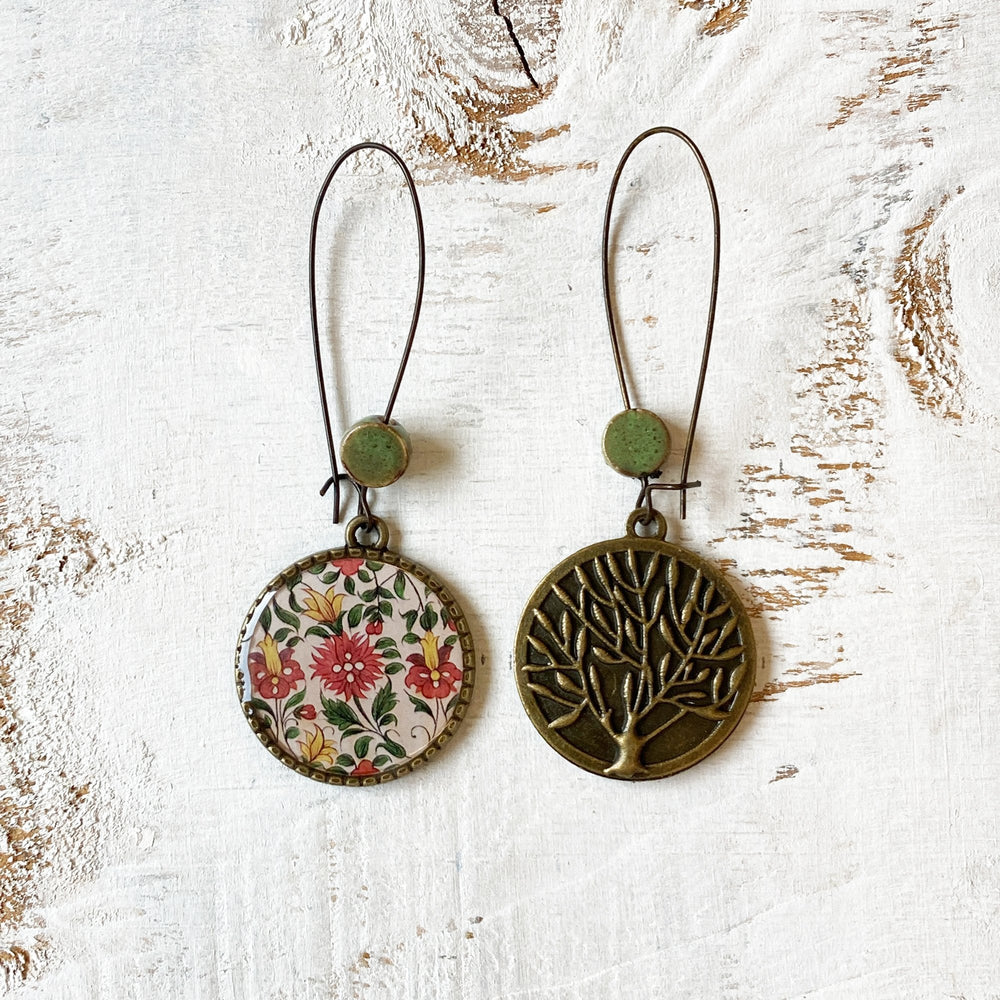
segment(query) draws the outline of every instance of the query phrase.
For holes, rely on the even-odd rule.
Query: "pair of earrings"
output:
[[[717,567],[666,539],[666,520],[652,505],[655,490],[679,490],[681,517],[686,515],[686,491],[701,484],[687,480],[711,343],[719,278],[719,209],[709,170],[694,141],[677,129],[659,126],[638,136],[625,151],[612,180],[604,221],[602,258],[605,305],[624,410],[609,421],[603,440],[604,457],[618,472],[640,480],[640,492],[622,537],[585,547],[555,567],[532,594],[520,622],[513,656],[517,683],[526,712],[547,742],[566,759],[596,774],[630,780],[664,777],[700,761],[725,740],[739,722],[752,693],[755,658],[753,634],[742,604]],[[380,143],[361,143],[344,152],[330,170],[318,195],[310,235],[309,280],[313,345],[331,473],[320,494],[333,488],[334,522],[339,520],[341,483],[350,483],[357,495],[357,515],[347,523],[345,546],[308,555],[277,575],[257,597],[242,626],[236,652],[236,684],[245,715],[262,742],[278,759],[301,774],[331,784],[372,785],[405,775],[433,757],[449,741],[467,711],[475,680],[475,648],[464,614],[452,595],[433,573],[389,548],[389,528],[370,508],[369,490],[389,485],[403,475],[410,456],[410,438],[391,416],[419,319],[425,268],[425,249],[419,203],[411,174],[398,154]],[[657,482],[670,453],[669,433],[659,416],[631,404],[610,299],[608,259],[611,214],[617,185],[630,154],[647,137],[664,133],[679,137],[694,152],[706,180],[714,213],[714,249],[710,307],[697,388],[678,483]],[[363,418],[348,429],[340,445],[341,473],[333,437],[321,357],[315,280],[317,222],[326,192],[343,162],[361,149],[379,149],[400,165],[410,194],[418,231],[418,287],[411,323],[392,391],[382,415]]]

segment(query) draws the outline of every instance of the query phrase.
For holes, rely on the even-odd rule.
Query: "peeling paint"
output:
[[[787,764],[779,767],[774,776],[769,782],[769,784],[782,780],[794,777],[799,771],[798,767],[792,764]]]
[[[704,35],[713,37],[728,33],[738,26],[750,13],[751,0],[679,0],[681,9],[692,9],[698,11],[708,11],[710,15],[709,19],[703,24],[700,31]]]
[[[889,297],[898,331],[893,355],[904,371],[911,393],[922,409],[948,420],[962,421],[967,381],[960,361],[961,353],[957,333],[951,321],[952,300],[949,267],[949,247],[944,235],[935,231],[935,223],[952,196],[946,193],[938,202],[927,208],[920,222],[905,230],[903,246],[896,260]]]
[[[550,96],[556,88],[555,55],[561,24],[561,0],[520,0],[503,6],[496,2],[455,7],[437,0],[427,0],[412,7],[406,32],[389,10],[346,8],[332,0],[306,4],[278,33],[279,42],[291,47],[306,46],[318,54],[318,65],[342,82],[361,74],[392,96],[400,126],[392,144],[429,180],[449,180],[459,173],[514,182],[563,170],[567,165],[538,163],[526,157],[527,150],[569,131],[569,124],[559,124],[536,132],[511,123]],[[302,145],[303,151],[316,152],[311,141]]]
[[[960,26],[960,15],[950,15],[936,21],[927,17],[912,17],[908,26],[910,37],[900,45],[889,31],[874,40],[868,32],[870,28],[886,29],[887,19],[860,10],[826,15],[828,20],[842,27],[846,21],[858,20],[865,25],[860,37],[854,33],[849,36],[853,45],[862,50],[881,49],[883,54],[868,74],[868,85],[864,91],[840,99],[837,113],[825,126],[830,130],[843,126],[863,110],[878,104],[890,115],[895,117],[920,111],[939,99],[952,88],[949,84],[928,80],[936,62],[950,52],[949,34]],[[912,140],[927,146],[934,145],[930,133],[918,130],[912,133]],[[919,10],[926,10],[930,5],[925,2]],[[835,56],[840,53],[835,50],[828,55]]]
[[[808,687],[816,685],[836,683],[849,678],[862,675],[858,671],[842,672],[825,671],[814,669],[815,665],[803,665],[786,671],[782,678],[768,682],[750,696],[752,702],[774,701],[777,695],[792,689]]]
[[[14,430],[4,436],[4,491],[0,499],[0,757],[4,777],[0,780],[0,970],[9,985],[40,974],[53,952],[39,911],[52,897],[93,874],[97,866],[98,808],[93,773],[68,770],[63,758],[76,762],[80,753],[64,746],[61,734],[48,731],[40,721],[47,718],[25,688],[26,674],[36,675],[37,639],[54,600],[69,595],[81,596],[141,550],[138,546],[118,552],[101,539],[83,517],[67,514],[41,497],[42,463],[38,449],[46,434],[41,429],[23,430],[9,411],[3,423]]]

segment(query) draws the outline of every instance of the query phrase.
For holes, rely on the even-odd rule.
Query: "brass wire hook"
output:
[[[394,150],[380,143],[364,142],[353,146],[340,155],[327,175],[318,194],[312,218],[309,249],[309,282],[310,312],[315,363],[323,420],[331,467],[331,474],[319,492],[323,497],[332,485],[334,489],[334,523],[340,523],[340,484],[343,479],[350,481],[358,493],[358,514],[364,516],[368,524],[372,524],[372,514],[367,495],[368,488],[355,481],[348,473],[339,472],[321,356],[316,289],[316,247],[319,216],[325,196],[337,171],[350,156],[364,149],[379,150],[389,155],[399,166],[403,173],[413,206],[418,238],[418,281],[415,301],[409,330],[394,383],[381,420],[388,424],[410,355],[421,308],[424,283],[426,255],[422,216],[413,178],[404,161]]]
[[[720,261],[720,216],[718,202],[712,178],[702,153],[692,139],[680,130],[672,127],[661,126],[649,129],[634,139],[624,153],[613,176],[606,206],[602,245],[602,274],[604,299],[609,330],[621,394],[626,409],[633,409],[630,399],[623,366],[621,346],[612,308],[609,272],[609,251],[611,216],[616,189],[627,160],[639,144],[653,135],[666,134],[680,138],[694,153],[707,184],[712,208],[714,238],[713,267],[708,318],[696,391],[691,413],[679,482],[667,484],[650,483],[660,473],[639,477],[643,484],[635,507],[646,504],[647,510],[643,523],[648,523],[653,515],[652,490],[680,490],[680,517],[685,519],[687,490],[701,485],[700,481],[689,481],[688,477],[695,433],[701,404],[711,345],[718,293]]]

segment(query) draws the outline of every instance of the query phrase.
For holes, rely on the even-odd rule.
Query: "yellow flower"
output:
[[[431,673],[431,677],[436,681],[440,675],[435,672],[437,672],[439,665],[439,656],[437,639],[429,629],[420,641],[424,654],[425,665]]]
[[[334,623],[339,616],[344,599],[344,595],[335,595],[334,587],[330,587],[324,594],[306,586],[305,604],[306,608],[304,614],[316,621],[326,623]]]
[[[271,635],[266,635],[259,643],[259,648],[263,654],[266,673],[272,678],[276,678],[281,675],[283,664],[282,664],[276,642]]]
[[[302,758],[307,762],[328,765],[333,765],[335,757],[335,745],[328,740],[322,728],[316,725],[312,734],[301,740],[298,744]]]

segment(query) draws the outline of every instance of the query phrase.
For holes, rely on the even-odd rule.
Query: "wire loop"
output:
[[[334,523],[340,523],[340,485],[345,479],[353,485],[358,495],[358,516],[364,516],[368,525],[374,524],[366,487],[356,482],[348,473],[339,471],[321,355],[316,288],[316,248],[319,217],[325,196],[337,171],[348,158],[361,150],[372,149],[386,153],[397,163],[402,171],[412,201],[418,236],[418,278],[416,295],[410,326],[397,372],[382,418],[382,423],[388,423],[395,403],[410,355],[421,308],[424,283],[426,255],[422,216],[413,178],[404,161],[394,150],[380,143],[364,142],[353,146],[340,155],[328,173],[318,194],[312,218],[309,248],[309,285],[310,313],[315,364],[326,439],[330,460],[331,474],[319,492],[323,497],[332,485],[334,492]]]
[[[696,391],[691,413],[679,483],[651,483],[660,473],[640,477],[642,486],[636,508],[647,505],[646,524],[653,515],[651,493],[655,490],[675,490],[680,492],[680,515],[682,519],[686,517],[687,490],[701,485],[700,481],[689,481],[688,477],[695,434],[702,398],[712,340],[718,294],[721,238],[719,206],[712,178],[702,153],[691,138],[677,128],[662,126],[645,131],[632,141],[623,155],[614,174],[607,199],[602,242],[602,274],[604,299],[608,324],[621,395],[626,409],[632,409],[622,361],[621,345],[612,307],[609,271],[609,252],[611,217],[614,199],[619,181],[627,161],[638,145],[653,135],[666,134],[680,138],[694,153],[707,184],[713,215],[714,248],[710,298],[707,324]]]

